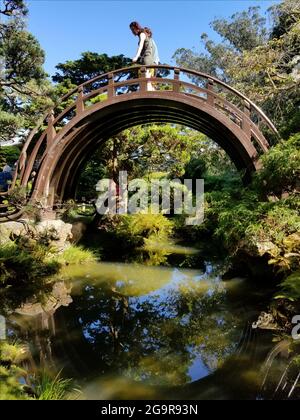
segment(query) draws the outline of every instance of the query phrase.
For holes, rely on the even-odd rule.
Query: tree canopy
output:
[[[260,7],[251,7],[246,11],[235,14],[229,19],[221,19],[213,21],[211,25],[221,38],[221,42],[212,41],[207,34],[202,34],[201,37],[206,53],[198,53],[192,50],[183,48],[177,50],[174,56],[177,64],[215,75],[240,90],[262,107],[278,126],[285,137],[298,132],[300,119],[299,101],[300,73],[300,26],[299,22],[300,10],[300,3],[296,0],[284,0],[283,2],[272,7],[268,12],[272,22],[271,27],[267,27],[266,18],[260,15]]]
[[[102,54],[87,51],[82,53],[80,59],[72,61],[70,60],[64,63],[59,63],[56,67],[57,71],[52,80],[57,83],[69,82],[75,85],[79,85],[101,74],[128,66],[131,64],[131,59],[127,58],[123,55],[113,56],[108,56],[106,53]]]
[[[95,194],[95,185],[101,178],[106,177],[113,179],[118,183],[118,177],[119,171],[127,171],[130,179],[137,178],[142,178],[152,173],[165,173],[174,178],[183,176],[186,170],[186,166],[192,158],[197,160],[203,156],[203,160],[207,159],[207,166],[214,166],[215,161],[224,163],[228,160],[225,153],[221,152],[219,148],[204,135],[194,130],[185,127],[168,124],[167,125],[151,124],[152,125],[137,126],[123,131],[119,134],[108,140],[90,159],[82,172],[79,180],[78,197],[94,198]]]
[[[22,16],[26,16],[28,12],[28,10],[24,1],[25,0],[1,0],[0,3],[0,14],[4,15],[5,16],[15,16],[17,15]]]
[[[12,139],[17,135],[21,136],[26,129],[35,125],[37,117],[43,113],[51,104],[50,93],[50,85],[46,78],[47,76],[43,68],[45,57],[44,53],[35,37],[26,30],[26,24],[24,18],[27,13],[27,9],[23,1],[16,0],[2,2],[0,8],[0,13],[6,17],[0,24],[0,64],[1,68],[0,75],[0,140],[4,141]]]

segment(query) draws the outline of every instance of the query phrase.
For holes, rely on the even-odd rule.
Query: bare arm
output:
[[[139,58],[142,52],[146,38],[146,36],[144,32],[141,32],[140,36],[139,37],[140,39],[138,49],[136,55],[133,59],[133,62],[136,62]]]

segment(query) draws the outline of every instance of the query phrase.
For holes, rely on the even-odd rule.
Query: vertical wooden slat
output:
[[[79,115],[84,112],[83,90],[83,88],[81,85],[78,89],[78,94],[76,102],[76,114]]]
[[[174,68],[174,74],[173,91],[176,92],[180,92],[180,69],[178,68]]]
[[[246,134],[249,139],[251,138],[251,126],[250,122],[251,112],[251,107],[249,102],[248,101],[244,101],[244,109],[242,123],[242,128],[243,130]]]
[[[214,94],[214,80],[209,78],[208,79],[207,88],[208,92],[207,101],[209,105],[214,106],[215,97]]]
[[[114,85],[114,80],[113,73],[109,73],[108,76],[108,99],[113,98],[111,97],[115,96]]]
[[[49,115],[47,121],[48,125],[47,132],[47,146],[49,147],[53,142],[56,135],[56,131],[54,125],[55,118],[54,113],[54,111],[52,110]]]
[[[142,66],[139,72],[139,77],[140,81],[139,83],[140,87],[140,91],[147,91],[147,83],[146,72],[146,68]]]

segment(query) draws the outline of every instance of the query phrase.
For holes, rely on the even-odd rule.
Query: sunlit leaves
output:
[[[26,30],[25,22],[22,17],[25,12],[24,5],[22,1],[5,2],[7,9],[12,12],[7,14],[8,18],[4,20],[4,23],[0,23],[0,60],[1,64],[0,81],[0,140],[10,140],[17,135],[21,137],[26,134],[25,129],[35,126],[38,117],[50,107],[52,103],[49,95],[51,90],[50,84],[46,79],[46,74],[43,69],[45,57],[44,53],[35,37]],[[20,10],[20,14],[16,13]]]
[[[300,119],[299,115],[300,73],[300,3],[296,0],[285,0],[270,9],[271,26],[266,26],[266,19],[259,14],[259,7],[251,7],[246,11],[238,13],[227,19],[218,19],[212,22],[211,26],[221,38],[221,42],[212,41],[206,34],[201,35],[206,52],[202,53],[182,48],[177,50],[174,56],[178,65],[214,75],[227,82],[245,94],[263,108],[281,130],[282,135],[286,137],[298,131]]]

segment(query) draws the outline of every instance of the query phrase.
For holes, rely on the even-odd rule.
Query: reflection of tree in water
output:
[[[26,357],[23,358],[22,365],[27,385],[31,385],[32,381],[32,376],[36,375],[39,369],[55,370],[56,361],[52,356],[52,345],[55,338],[55,320],[54,313],[62,306],[67,306],[73,301],[70,295],[71,287],[62,281],[53,282],[49,281],[34,285],[22,293],[21,288],[15,288],[5,290],[1,295],[0,301],[7,317],[6,321],[8,338],[11,343],[21,343],[26,350]],[[29,291],[32,292],[31,296]]]
[[[16,286],[12,287],[9,286],[0,290],[0,306],[1,314],[5,316],[12,312],[16,309],[20,307],[30,299],[34,298],[37,301],[44,301],[46,296],[52,292],[53,284],[47,282],[41,279],[40,281],[31,283],[26,285],[26,287],[23,285],[19,287]]]
[[[119,282],[107,281],[96,286],[90,285],[83,288],[81,296],[74,296],[74,302],[68,309],[64,316],[67,328],[79,325],[89,346],[97,356],[97,364],[101,374],[122,374],[136,380],[148,381],[153,384],[168,385],[179,385],[190,381],[189,370],[194,358],[200,355],[202,360],[209,370],[215,369],[234,348],[240,334],[239,322],[230,311],[226,310],[226,293],[216,285],[213,294],[211,289],[204,292],[201,282],[192,280],[181,284],[179,288],[168,290],[167,293],[159,291],[157,295],[151,293],[146,296],[126,296],[126,284]]]

